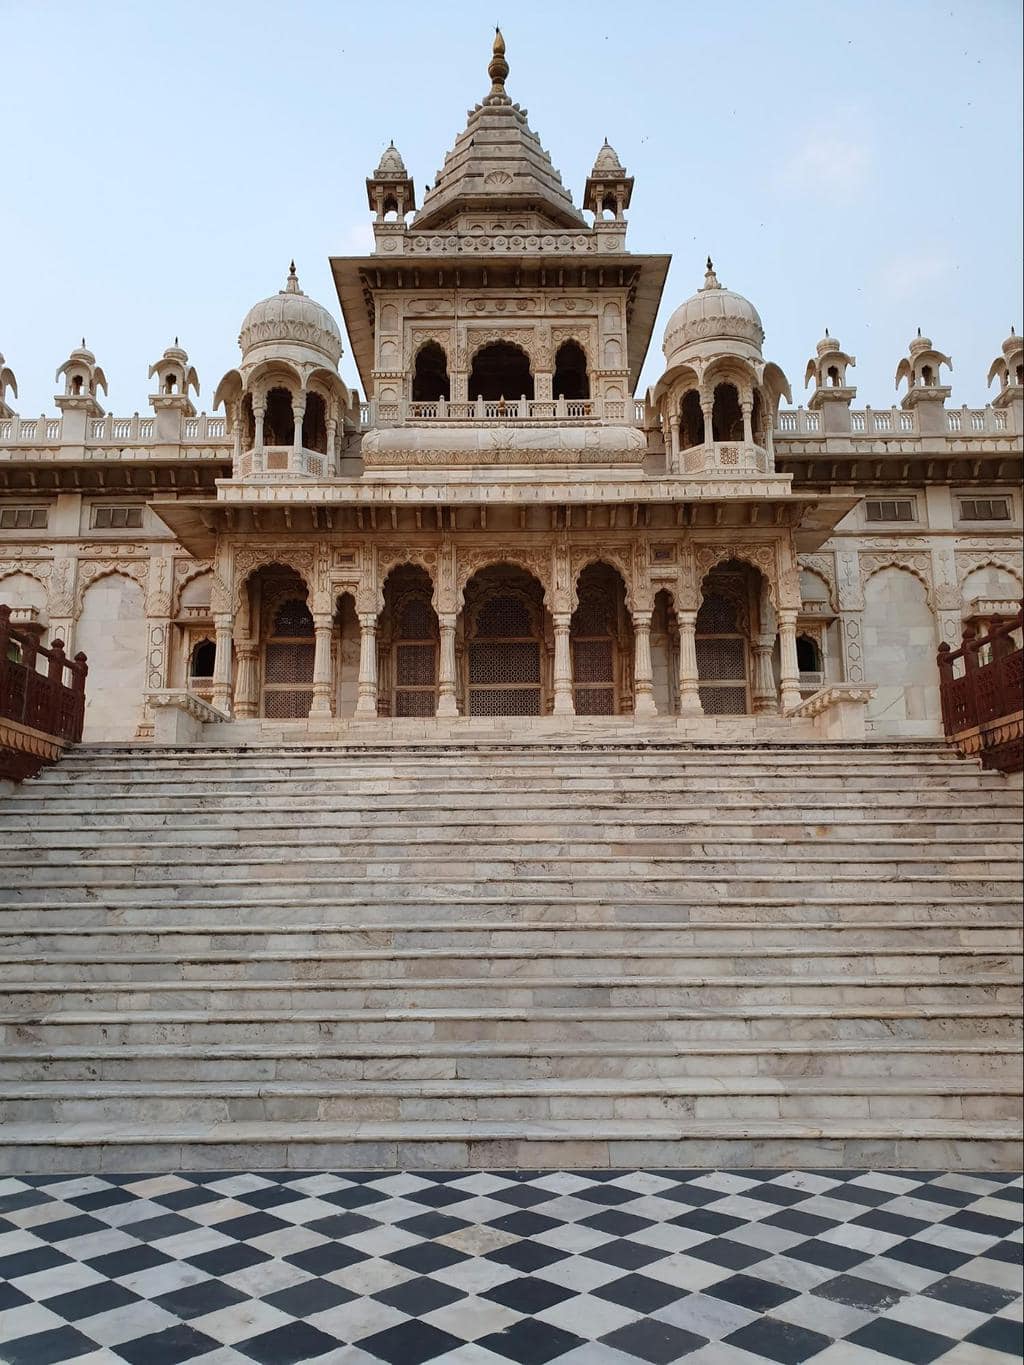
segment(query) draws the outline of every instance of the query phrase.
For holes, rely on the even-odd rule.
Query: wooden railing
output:
[[[1024,629],[1024,604],[1016,616],[994,625],[986,634],[979,635],[972,624],[965,629],[961,647],[955,651],[943,642],[937,655],[943,723],[946,735],[964,754],[980,757],[983,766],[1006,772],[1024,772],[1024,649],[1013,637]]]
[[[17,781],[36,774],[44,764],[56,761],[66,744],[81,739],[85,708],[86,656],[79,652],[72,661],[66,658],[62,641],[56,640],[48,647],[41,646],[35,633],[12,625],[10,607],[0,603],[0,777]]]

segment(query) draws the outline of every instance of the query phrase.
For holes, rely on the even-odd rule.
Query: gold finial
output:
[[[505,57],[505,43],[500,27],[496,26],[492,52],[492,58],[488,66],[488,74],[492,80],[491,96],[505,96],[504,83],[509,73],[509,67]]]

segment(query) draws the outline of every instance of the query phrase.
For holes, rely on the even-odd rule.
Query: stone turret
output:
[[[149,395],[149,402],[156,414],[156,440],[177,441],[181,437],[181,418],[195,416],[195,409],[189,394],[189,390],[199,393],[199,380],[195,368],[189,365],[187,352],[179,346],[177,336],[172,346],[167,348],[160,359],[149,367],[149,378],[157,377],[157,391]]]
[[[922,434],[937,435],[946,433],[944,405],[951,392],[950,386],[940,384],[941,366],[952,369],[951,358],[936,350],[931,339],[923,335],[919,327],[916,336],[910,343],[908,356],[900,361],[896,374],[896,388],[906,379],[907,391],[900,405],[906,410],[917,410],[919,429]]]
[[[89,419],[105,416],[98,398],[98,390],[107,393],[107,383],[103,370],[97,365],[95,355],[87,348],[83,337],[81,346],[73,349],[68,358],[57,370],[55,378],[59,381],[63,376],[65,385],[64,392],[55,396],[55,401],[64,416],[63,433],[66,442],[84,442]]]
[[[988,386],[998,377],[1001,388],[991,404],[996,408],[1012,408],[1016,415],[1015,428],[1020,431],[1024,414],[1024,338],[1016,334],[1015,329],[1011,326],[1010,335],[1002,342],[1001,353],[993,362],[988,374]]]
[[[610,232],[617,241],[618,250],[622,247],[621,239],[625,221],[624,211],[629,207],[634,181],[627,173],[618,156],[606,138],[587,179],[584,191],[583,207],[594,214],[594,225],[604,239]],[[616,249],[610,245],[604,249]]]
[[[393,140],[384,151],[374,172],[366,181],[368,204],[374,215],[374,233],[378,251],[391,249],[380,245],[384,239],[404,233],[406,216],[416,208],[414,183]]]
[[[14,416],[14,411],[6,401],[6,394],[9,389],[16,399],[18,395],[17,384],[13,371],[5,365],[4,355],[0,352],[0,418],[8,418]]]
[[[817,343],[816,354],[808,362],[805,374],[805,388],[813,379],[815,388],[808,404],[809,409],[821,412],[823,428],[826,433],[842,434],[850,431],[850,406],[856,394],[856,388],[846,384],[846,370],[855,366],[856,358],[843,351],[839,342],[831,336],[826,328],[824,337]]]

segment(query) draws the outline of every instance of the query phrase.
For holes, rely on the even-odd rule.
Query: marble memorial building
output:
[[[496,726],[515,733],[646,723],[680,734],[751,738],[782,726],[836,736],[930,736],[939,733],[937,645],[959,640],[964,623],[1010,614],[1021,595],[1021,433],[1024,426],[1024,347],[1014,332],[995,350],[992,405],[976,410],[951,405],[950,359],[918,330],[896,370],[899,406],[855,407],[854,359],[829,332],[810,349],[807,405],[794,407],[791,381],[765,350],[765,329],[754,303],[725,285],[713,263],[677,262],[676,278],[697,287],[668,318],[662,375],[646,393],[636,393],[668,273],[669,256],[632,254],[626,241],[634,181],[608,142],[599,148],[578,205],[506,87],[509,65],[498,33],[483,95],[422,199],[393,144],[365,183],[376,243],[368,256],[331,258],[342,322],[303,292],[296,268],[242,320],[237,364],[214,387],[214,416],[196,412],[199,378],[177,338],[150,367],[150,412],[118,418],[104,410],[107,378],[83,340],[58,369],[57,416],[18,414],[16,377],[0,355],[0,594],[19,622],[90,656],[88,740],[251,734],[447,733]],[[337,367],[348,344],[363,393],[348,388]]]

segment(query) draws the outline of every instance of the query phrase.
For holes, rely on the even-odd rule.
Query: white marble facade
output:
[[[59,369],[58,416],[18,415],[15,375],[0,359],[0,594],[23,623],[90,656],[87,738],[121,740],[153,733],[147,694],[189,689],[230,719],[344,727],[410,718],[519,717],[525,729],[544,716],[686,717],[712,731],[723,716],[791,714],[808,696],[836,684],[875,689],[866,711],[869,734],[918,737],[939,733],[937,644],[958,641],[964,623],[1007,614],[1022,594],[1021,434],[1024,429],[1024,350],[1011,332],[988,375],[999,391],[983,410],[951,406],[947,357],[918,333],[896,373],[906,390],[897,408],[855,408],[854,359],[826,334],[807,366],[808,405],[795,408],[786,374],[763,354],[764,328],[753,304],[722,285],[708,260],[703,285],[670,316],[662,378],[636,396],[670,258],[630,253],[625,242],[633,181],[609,144],[601,146],[578,207],[506,88],[508,65],[500,34],[487,69],[491,83],[419,206],[401,154],[391,145],[366,183],[376,247],[368,256],[331,258],[344,327],[302,291],[293,265],[281,291],[256,304],[241,325],[239,363],[216,387],[214,416],[195,411],[199,379],[177,339],[151,367],[151,414],[120,418],[103,411],[106,378],[84,341]],[[347,343],[361,376],[362,398],[337,373]]]

